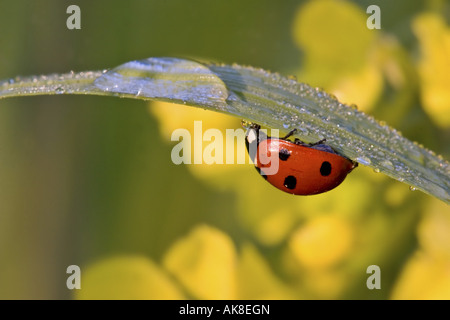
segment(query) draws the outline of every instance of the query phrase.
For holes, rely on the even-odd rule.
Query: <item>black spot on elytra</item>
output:
[[[289,157],[291,154],[291,153],[288,149],[282,148],[281,150],[280,148],[279,155],[279,159],[283,161],[286,161]]]
[[[295,189],[297,183],[297,179],[293,176],[287,176],[284,181],[284,186],[289,189]]]
[[[322,176],[326,176],[330,175],[331,171],[331,165],[328,161],[324,161],[321,166],[320,168],[320,172]]]

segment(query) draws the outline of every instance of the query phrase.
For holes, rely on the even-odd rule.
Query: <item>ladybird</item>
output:
[[[297,139],[293,142],[287,139],[297,131],[296,129],[290,131],[284,138],[273,138],[264,134],[260,129],[260,125],[252,124],[249,128],[246,135],[246,144],[247,150],[257,170],[264,179],[277,188],[288,193],[296,195],[311,195],[323,193],[333,189],[342,183],[345,177],[359,164],[339,154],[329,146],[325,144],[325,139],[319,141],[315,143],[308,144]],[[266,161],[272,157],[278,156],[279,161],[276,172],[268,173],[270,168],[271,162]]]

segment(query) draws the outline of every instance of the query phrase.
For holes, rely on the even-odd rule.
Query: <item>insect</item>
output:
[[[277,188],[288,193],[298,195],[310,195],[319,194],[333,189],[339,185],[345,178],[358,164],[347,158],[340,155],[329,146],[324,143],[325,138],[315,143],[308,144],[297,139],[293,142],[287,139],[295,133],[296,129],[292,130],[284,138],[273,138],[260,131],[260,126],[256,124],[252,124],[248,130],[246,136],[246,146],[250,156],[258,172],[271,184]],[[268,163],[267,159],[278,155],[278,168],[274,174],[267,174],[272,163]]]

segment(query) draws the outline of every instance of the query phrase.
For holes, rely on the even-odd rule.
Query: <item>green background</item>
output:
[[[106,257],[127,254],[139,254],[159,263],[170,246],[198,224],[207,224],[226,233],[238,249],[242,243],[252,243],[283,282],[289,284],[291,280],[280,264],[284,243],[273,246],[262,245],[239,220],[238,196],[234,190],[214,188],[191,173],[186,166],[176,166],[170,160],[171,145],[159,133],[157,119],[149,113],[147,103],[128,99],[69,95],[17,98],[0,101],[0,299],[71,299],[73,294],[66,286],[66,267],[73,264],[83,267]],[[289,75],[302,68],[303,51],[293,42],[292,29],[296,11],[303,1],[205,1],[142,1],[70,1],[53,0],[37,1],[0,1],[0,79],[17,76],[107,69],[128,61],[159,56],[193,57],[220,62],[255,66]],[[370,218],[376,215],[382,219],[391,240],[381,246],[386,249],[374,263],[384,266],[383,291],[370,291],[365,288],[365,268],[350,277],[359,281],[332,298],[389,298],[393,287],[407,260],[418,247],[416,229],[430,197],[418,192],[409,192],[395,205],[385,204],[383,195],[390,185],[403,185],[390,179],[374,180],[359,192],[371,199],[355,212],[360,230],[371,227]],[[405,136],[441,154],[449,155],[449,129],[436,126],[422,110],[418,95],[413,95],[412,102],[394,116],[382,103],[396,93],[387,88],[371,113],[403,132]],[[376,1],[382,9],[382,32],[393,36],[413,58],[417,53],[417,42],[410,27],[412,17],[428,9],[427,1]],[[81,30],[68,30],[66,9],[72,3],[81,7]],[[264,193],[261,199],[251,198],[263,215],[267,203],[274,207],[285,198]],[[349,256],[348,261],[364,260],[364,266],[372,263],[360,257],[378,246],[375,242]],[[292,201],[306,201],[304,207],[309,212],[295,223],[299,226],[314,214],[314,205],[300,197]],[[363,11],[374,1],[353,1]],[[301,297],[320,298],[328,296],[305,292]],[[340,208],[335,197],[328,205]],[[379,239],[386,238],[380,230]],[[369,176],[376,174],[367,169]]]

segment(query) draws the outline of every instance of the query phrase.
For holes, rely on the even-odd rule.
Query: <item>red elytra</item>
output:
[[[247,148],[250,154],[249,145],[255,141],[255,136],[257,142],[256,155],[251,156],[256,168],[263,177],[271,184],[277,188],[288,193],[298,195],[310,195],[319,194],[333,189],[342,183],[348,173],[357,167],[357,163],[338,154],[322,140],[314,144],[306,144],[297,139],[294,143],[286,139],[297,130],[292,131],[285,137],[280,139],[268,137],[265,139],[260,139],[259,125],[253,125],[250,130],[255,130],[255,135],[250,139],[248,133],[246,142]],[[273,174],[264,174],[272,164],[266,160],[278,154],[278,170]]]

